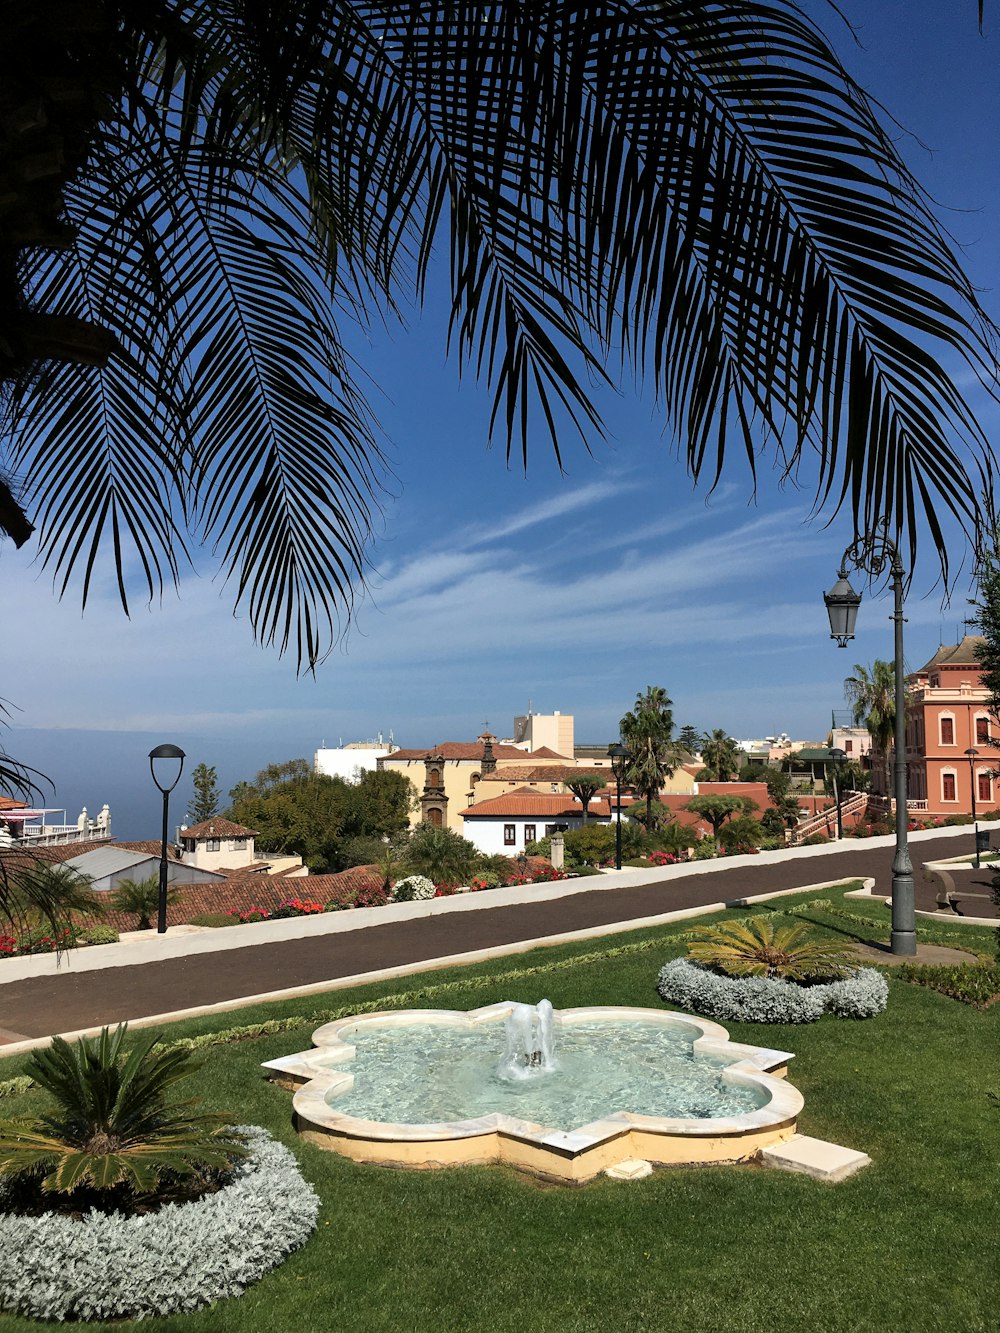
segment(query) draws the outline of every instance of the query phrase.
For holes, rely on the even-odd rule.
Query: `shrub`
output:
[[[190,918],[190,924],[203,927],[218,928],[237,925],[239,921],[238,916],[228,912],[218,912],[214,913],[204,913]]]
[[[256,906],[242,911],[235,909],[230,913],[231,917],[237,922],[242,924],[257,923],[270,919],[271,914],[268,909],[258,906]]]
[[[403,902],[427,900],[436,897],[436,888],[432,880],[423,875],[412,875],[398,881],[392,888],[392,900],[396,902]]]
[[[134,1319],[188,1312],[240,1293],[303,1245],[315,1228],[320,1199],[302,1177],[290,1151],[257,1126],[236,1127],[248,1150],[247,1158],[233,1166],[217,1191],[186,1204],[168,1204],[158,1211],[129,1218],[92,1212],[83,1218],[17,1215],[7,1211],[9,1201],[0,1185],[0,1308],[39,1320],[99,1320]]]
[[[479,873],[472,878],[469,883],[469,889],[474,892],[497,888],[501,883],[501,876],[498,872],[491,870],[487,870]]]
[[[721,845],[727,854],[745,854],[757,851],[764,832],[760,822],[747,815],[731,820],[720,829],[718,837]]]
[[[746,921],[730,921],[689,931],[688,955],[695,961],[723,972],[729,976],[759,976],[803,982],[839,977],[858,968],[845,945],[809,936],[809,926],[802,922],[789,925],[777,925],[771,916],[755,916]]]
[[[534,883],[539,883],[559,881],[566,879],[568,876],[565,870],[555,868],[551,864],[538,867],[530,871],[530,880]]]
[[[828,843],[829,839],[826,834],[816,832],[803,839],[800,845],[807,846],[824,845]]]
[[[67,1206],[78,1212],[87,1210],[134,1212],[177,1190],[179,1183],[199,1182],[204,1168],[225,1169],[246,1150],[235,1139],[229,1119],[221,1114],[194,1114],[190,1102],[170,1101],[170,1089],[196,1067],[188,1051],[157,1049],[158,1033],[144,1033],[129,1052],[123,1046],[128,1025],[121,1024],[113,1032],[106,1026],[96,1038],[69,1043],[57,1035],[48,1047],[34,1051],[25,1069],[29,1077],[55,1101],[55,1109],[38,1118],[0,1121],[0,1176],[33,1207],[47,1198],[53,1208],[59,1201],[54,1196],[74,1196]]]
[[[967,814],[954,814],[946,817],[943,821],[943,826],[958,826],[971,825],[973,821],[971,815]]]
[[[686,958],[678,958],[665,965],[658,975],[657,990],[664,1000],[690,1011],[720,1020],[766,1023],[803,1023],[817,1021],[826,1010],[842,1018],[866,1019],[885,1010],[888,997],[888,985],[879,971],[865,967],[846,979],[808,986],[763,976],[723,977]]]
[[[271,920],[293,918],[323,913],[325,909],[323,904],[310,900],[303,900],[299,898],[284,900],[271,913]]]
[[[708,859],[715,859],[717,855],[714,839],[710,837],[705,837],[694,846],[692,859],[696,861],[702,861]]]
[[[99,923],[88,926],[77,933],[77,944],[82,945],[98,945],[119,942],[119,933],[113,927]]]

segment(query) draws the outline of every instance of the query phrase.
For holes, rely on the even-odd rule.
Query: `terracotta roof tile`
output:
[[[447,760],[463,760],[477,762],[483,758],[483,745],[479,742],[445,742],[429,748],[400,749],[385,758],[385,763],[400,760],[410,761],[417,760],[421,761],[432,756],[439,756]],[[526,756],[524,751],[512,746],[496,743],[493,747],[493,754],[496,759],[507,758],[523,760]]]
[[[578,818],[582,816],[582,806],[569,795],[542,793],[530,788],[520,788],[512,792],[483,801],[458,813],[465,819],[523,816],[552,819],[565,818]],[[590,803],[588,813],[592,816],[611,816],[607,797],[596,796]]]
[[[199,840],[214,837],[239,838],[256,836],[256,831],[252,830],[227,819],[218,816],[214,816],[195,825],[182,829],[180,835],[182,839],[190,839]]]

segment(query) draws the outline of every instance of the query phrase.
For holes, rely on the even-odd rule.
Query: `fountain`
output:
[[[553,1072],[556,1068],[553,1056],[553,1009],[550,1001],[544,999],[536,1005],[513,1003],[505,1021],[505,1050],[497,1070],[499,1077],[507,1081],[516,1081],[533,1078]]]
[[[763,1150],[793,1137],[803,1098],[783,1079],[790,1053],[730,1042],[726,1029],[711,1021],[656,1009],[595,1007],[556,1011],[545,999],[535,1006],[503,1002],[467,1012],[435,1010],[390,1011],[339,1019],[314,1032],[314,1049],[265,1063],[271,1078],[292,1090],[297,1128],[311,1141],[357,1160],[421,1168],[501,1161],[556,1181],[576,1183],[635,1159],[668,1165],[755,1160]]]

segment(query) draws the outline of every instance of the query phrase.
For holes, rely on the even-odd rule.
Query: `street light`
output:
[[[842,841],[843,833],[841,799],[839,780],[840,765],[846,757],[846,753],[843,749],[834,747],[830,749],[830,756],[833,761],[833,777],[837,824],[837,839]]]
[[[964,752],[969,761],[970,773],[970,785],[972,796],[972,812],[975,840],[975,857],[974,864],[977,869],[981,867],[979,845],[979,838],[977,818],[977,805],[976,778],[974,770],[974,763],[979,754],[978,748],[970,747]]]
[[[629,751],[618,742],[608,747],[608,752],[616,782],[616,802],[617,808],[616,831],[616,869],[620,870],[622,866],[621,801],[621,788],[628,762],[631,757]]]
[[[829,616],[831,637],[843,648],[852,637],[861,597],[850,585],[847,575],[849,566],[878,578],[889,566],[894,594],[894,663],[895,685],[894,779],[896,844],[892,870],[891,904],[892,908],[891,953],[913,957],[917,950],[913,875],[907,840],[907,776],[905,746],[905,690],[903,644],[903,564],[897,547],[888,536],[888,523],[883,519],[875,531],[857,539],[843,554],[837,582],[824,599]]]
[[[164,743],[149,752],[150,769],[153,780],[163,797],[161,852],[158,900],[157,934],[166,932],[167,882],[168,870],[167,851],[168,829],[168,809],[169,795],[179,781],[183,768],[185,752],[175,745]],[[166,785],[157,775],[156,765],[157,761],[175,761],[179,761],[173,781]]]

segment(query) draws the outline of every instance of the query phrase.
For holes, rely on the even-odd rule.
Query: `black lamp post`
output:
[[[609,746],[608,752],[616,782],[616,802],[617,808],[616,831],[616,869],[620,870],[622,866],[621,801],[621,787],[628,761],[631,757],[628,750],[618,742]]]
[[[972,797],[972,812],[975,841],[975,857],[974,864],[976,868],[980,868],[981,864],[979,848],[979,842],[977,816],[977,802],[976,779],[974,768],[975,760],[979,754],[978,748],[970,747],[964,752],[969,761],[970,775],[970,785]]]
[[[149,753],[150,769],[154,783],[163,795],[161,853],[158,901],[157,933],[166,933],[167,884],[168,868],[167,852],[168,830],[168,809],[169,795],[179,781],[183,768],[185,752],[175,745],[167,743],[156,747]],[[157,773],[156,765],[158,761],[175,761],[179,761],[175,775],[169,785],[164,785]]]
[[[905,687],[903,645],[903,593],[904,571],[899,551],[888,535],[888,524],[883,520],[875,531],[857,539],[844,553],[836,584],[824,597],[829,616],[831,637],[843,648],[852,639],[861,597],[850,585],[847,575],[850,566],[877,578],[889,566],[894,596],[894,662],[895,686],[894,782],[896,843],[892,871],[892,914],[891,953],[911,957],[917,952],[913,871],[908,849],[907,826],[907,775],[905,745]]]
[[[847,753],[842,749],[834,747],[830,751],[830,755],[833,762],[833,771],[834,793],[836,809],[837,829],[837,839],[842,841],[843,833],[841,799],[839,775],[841,764]]]

